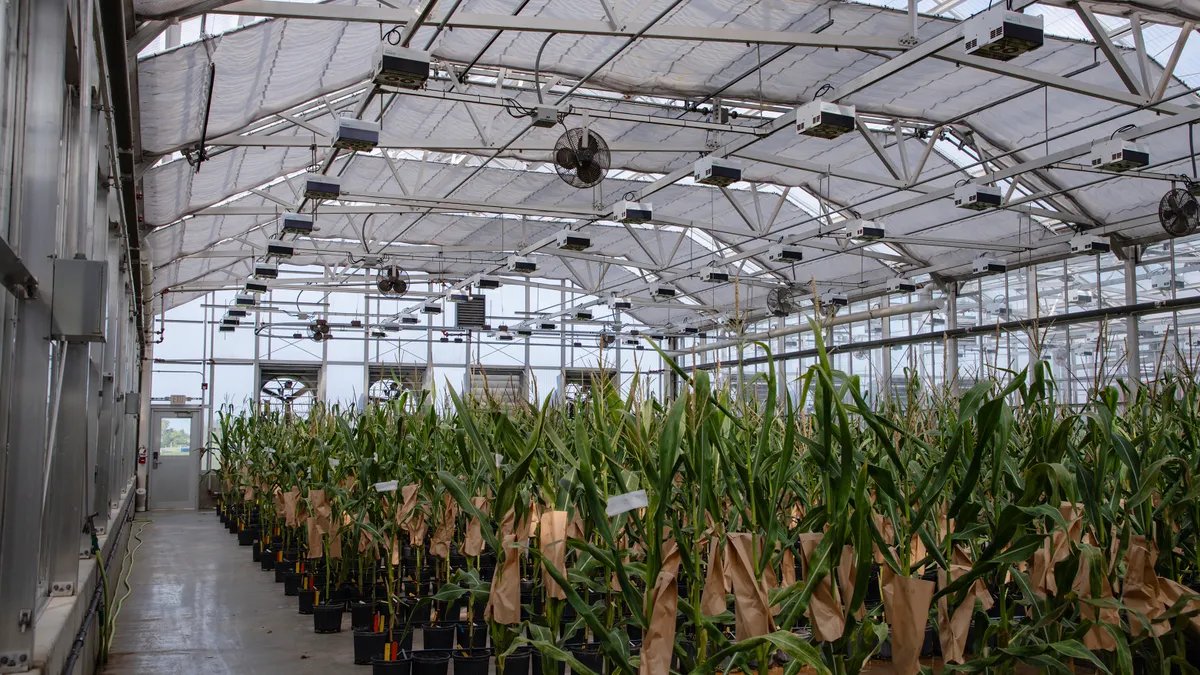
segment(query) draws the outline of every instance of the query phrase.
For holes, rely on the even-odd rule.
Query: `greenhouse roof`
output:
[[[1200,48],[1186,40],[1200,16],[1200,2],[1156,0],[1128,3],[1011,3],[1045,19],[1045,45],[1006,63],[965,53],[961,21],[989,9],[985,0],[921,0],[914,18],[904,1],[641,0],[426,0],[334,0],[330,2],[133,0],[142,22],[132,43],[142,51],[137,70],[146,251],[154,265],[154,290],[170,308],[210,290],[241,285],[287,210],[314,211],[301,186],[309,168],[341,176],[344,199],[316,205],[317,232],[297,243],[295,264],[319,264],[336,273],[386,261],[463,284],[482,274],[503,274],[507,257],[520,252],[539,262],[535,277],[570,280],[596,297],[629,296],[637,319],[651,325],[667,316],[649,293],[658,282],[678,287],[696,325],[733,312],[761,315],[772,288],[837,290],[858,298],[878,294],[899,274],[943,282],[972,276],[972,261],[982,255],[1005,258],[1010,266],[1064,257],[1076,232],[1113,236],[1115,244],[1162,239],[1156,210],[1172,174],[1193,174],[1189,133],[1200,112],[1193,89],[1200,74]],[[559,180],[550,155],[564,128],[535,128],[509,110],[537,104],[539,86],[545,102],[564,105],[567,127],[587,126],[609,142],[613,165],[599,187],[579,190]],[[377,90],[371,82],[381,36],[399,37],[423,13],[410,45],[433,53],[431,80],[420,92]],[[858,130],[830,141],[796,134],[794,107],[819,97],[857,106]],[[1084,165],[1092,144],[1114,136],[1147,145],[1151,164],[1136,173],[1099,173]],[[370,152],[335,152],[329,147],[336,115],[382,121],[380,146]],[[744,181],[722,189],[691,180],[693,163],[710,153],[741,166]],[[976,212],[954,207],[954,188],[967,181],[997,185],[1005,196],[1004,208]],[[626,198],[653,204],[654,222],[624,225],[613,220],[614,206]],[[861,217],[884,224],[885,239],[868,243],[845,236],[847,222]],[[559,251],[552,237],[565,228],[580,230],[594,240],[587,251]],[[805,260],[787,265],[768,261],[768,250],[779,242],[802,247]],[[729,271],[734,281],[717,285],[699,280],[700,269],[714,263]],[[163,31],[178,19],[184,44],[167,49]],[[202,138],[207,158],[197,167],[187,159]],[[711,114],[717,104],[736,114],[725,120]]]

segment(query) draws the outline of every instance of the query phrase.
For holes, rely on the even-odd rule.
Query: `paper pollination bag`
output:
[[[715,616],[726,611],[727,607],[726,566],[722,558],[721,542],[719,537],[714,535],[710,540],[707,572],[701,598],[701,611],[706,616]]]
[[[1080,563],[1072,588],[1081,599],[1113,599],[1113,590],[1108,578],[1104,576],[1097,580],[1099,587],[1099,595],[1093,594],[1092,571],[1086,558],[1081,558]],[[1101,650],[1112,651],[1117,649],[1117,641],[1103,626],[1091,626],[1083,640],[1085,647],[1094,651]],[[1117,609],[1107,608],[1098,608],[1085,602],[1079,602],[1081,617],[1105,624],[1120,626],[1120,617]]]
[[[312,511],[307,522],[308,546],[308,558],[319,558],[323,556],[323,551],[321,535],[330,532],[332,528],[331,518],[332,510],[329,504],[324,490],[309,490],[308,497],[309,507]]]
[[[419,484],[411,484],[401,487],[401,501],[397,510],[395,523],[407,529],[406,525],[411,517],[416,506],[419,488]]]
[[[806,613],[812,627],[812,633],[815,640],[823,642],[832,642],[842,637],[845,629],[845,618],[840,604],[837,599],[832,581],[833,570],[819,581],[811,596],[810,603]],[[801,556],[802,570],[806,585],[811,582],[810,566],[817,549],[824,537],[824,533],[801,533],[798,540]]]
[[[282,495],[282,499],[284,506],[283,516],[284,516],[286,525],[290,527],[295,527],[299,525],[297,509],[300,493],[299,488],[294,487]]]
[[[1157,559],[1158,553],[1156,544],[1140,534],[1130,537],[1129,549],[1127,555],[1127,569],[1122,590],[1122,602],[1130,609],[1139,612],[1152,622],[1165,611],[1161,598],[1160,581],[1154,569]],[[1131,613],[1129,620],[1132,636],[1141,636],[1145,629],[1140,619]],[[1152,624],[1152,631],[1157,637],[1164,634],[1171,628],[1166,621]]]
[[[893,667],[895,675],[917,675],[920,671],[919,659],[929,615],[929,611],[936,584],[932,581],[896,575],[885,565],[881,570],[881,593],[885,611],[885,619],[891,629]]]
[[[678,573],[680,562],[680,556],[674,538],[669,538],[663,544],[663,563],[652,590],[651,612],[648,618],[649,625],[641,649],[641,662],[638,675],[669,675],[675,641],[676,625],[676,615],[678,607]]]
[[[949,604],[951,598],[944,596],[938,600],[938,630],[944,663],[964,663],[965,651],[976,600],[980,601],[984,610],[990,609],[994,601],[982,580],[975,580],[961,604],[951,614]],[[938,570],[938,583],[943,589],[960,577],[970,572],[973,565],[970,555],[960,547],[955,547],[951,556],[950,571]]]
[[[838,592],[840,596],[844,614],[848,615],[851,603],[855,592],[858,569],[855,550],[852,545],[846,544],[843,548],[837,571],[838,585]],[[854,613],[857,619],[862,620],[866,615],[865,603]]]
[[[477,556],[482,553],[484,546],[480,520],[473,515],[468,522],[466,533],[462,550],[464,555],[471,557]],[[488,500],[484,497],[473,497],[471,500],[472,505],[481,512],[486,513],[488,506]]]
[[[1044,597],[1058,595],[1058,589],[1054,569],[1056,565],[1070,557],[1071,542],[1078,544],[1081,540],[1083,526],[1080,509],[1069,502],[1062,502],[1058,510],[1068,525],[1067,531],[1057,528],[1047,537],[1042,546],[1035,553],[1033,559],[1033,567],[1030,581],[1034,591]]]
[[[503,625],[513,625],[521,623],[520,608],[520,574],[518,541],[515,512],[511,509],[502,520],[500,528],[501,551],[497,552],[499,558],[497,570],[491,583],[491,590],[484,615],[485,619],[489,619]]]
[[[756,545],[755,537],[748,533],[730,533],[728,537],[727,560],[732,579],[735,608],[735,628],[737,639],[742,640],[773,632],[775,628],[770,611],[765,585],[755,575],[753,552]]]
[[[568,515],[566,511],[550,510],[542,514],[539,525],[539,536],[541,549],[544,559],[544,565],[551,566],[565,576],[566,535],[568,520]],[[549,598],[566,599],[566,593],[558,584],[549,573],[544,571],[544,582]]]
[[[443,505],[440,521],[431,538],[430,547],[431,555],[442,558],[449,558],[451,541],[455,532],[458,510],[457,505],[452,496],[448,492],[443,495]]]

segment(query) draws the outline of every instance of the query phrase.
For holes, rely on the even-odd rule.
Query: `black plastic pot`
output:
[[[344,604],[340,603],[334,603],[332,604],[321,604],[317,605],[313,608],[314,626],[314,632],[324,634],[341,632],[342,617],[344,609]]]
[[[936,630],[932,625],[927,625],[925,630],[924,639],[921,650],[920,658],[930,658],[940,655],[941,650],[940,643]]]
[[[447,673],[450,656],[448,651],[431,651],[421,650],[413,653],[413,658],[412,675],[446,675]]]
[[[529,647],[518,647],[513,653],[506,657],[502,669],[497,659],[497,675],[529,675],[530,664],[531,660],[531,651]]]
[[[313,614],[313,610],[317,592],[315,589],[302,589],[298,591],[298,610],[300,614],[305,615]]]
[[[442,650],[450,650],[453,646],[454,636],[456,629],[455,625],[431,626],[427,624],[422,625],[423,644],[423,648],[427,650],[441,649]]]
[[[382,657],[386,640],[386,632],[373,632],[356,630],[353,635],[353,644],[354,652],[353,663],[360,665],[367,665]]]
[[[252,546],[258,539],[258,528],[245,528],[237,533],[238,535],[238,546]]]
[[[284,576],[284,592],[285,596],[296,596],[300,589],[303,575],[295,572],[287,572]]]
[[[587,644],[585,645],[574,646],[570,648],[572,655],[583,665],[595,673],[603,673],[605,660],[597,644]]]
[[[401,659],[385,661],[381,659],[373,659],[372,664],[372,675],[411,675],[412,659],[411,653],[405,655]]]
[[[456,651],[453,656],[454,666],[454,675],[488,675],[489,671],[491,656],[486,650],[484,651],[474,651],[466,653]]]
[[[372,631],[376,605],[374,601],[361,601],[357,600],[348,603],[349,609],[351,613],[351,626],[353,630],[360,631]]]
[[[289,570],[290,562],[285,559],[283,562],[277,561],[274,566],[275,582],[277,583],[281,583],[285,582],[288,571]]]
[[[456,647],[462,649],[471,649],[478,650],[487,648],[488,635],[489,631],[486,623],[478,622],[473,625],[466,623],[460,623],[455,625],[455,639]]]
[[[275,558],[274,551],[269,548],[264,550],[260,553],[259,560],[262,571],[270,571],[274,569],[275,565]]]
[[[262,550],[259,542],[256,541],[252,548],[252,562],[257,563],[261,563],[262,557]]]
[[[542,675],[543,671],[542,656],[540,652],[533,652],[531,655],[531,671],[532,675]],[[566,661],[559,661],[557,664],[557,675],[565,675],[566,667]]]

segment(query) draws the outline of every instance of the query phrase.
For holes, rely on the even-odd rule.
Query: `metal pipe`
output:
[[[1034,325],[1028,318],[1010,321],[964,327],[953,330],[932,331],[905,336],[826,346],[827,353],[831,354],[860,351],[870,349],[944,340],[1013,331],[1026,331]],[[1056,317],[1040,319],[1037,324],[1039,332],[1053,326],[1065,326],[1085,322],[1134,317],[1146,314],[1153,314],[1187,310],[1200,307],[1200,297],[1159,300],[1064,314]],[[815,357],[819,354],[815,348],[773,355],[773,359],[794,359]],[[767,356],[747,358],[744,365],[766,364]],[[717,364],[704,364],[695,366],[700,369],[713,369]]]
[[[834,317],[817,323],[824,327],[842,325],[847,323],[941,309],[943,304],[942,300],[927,300],[909,304],[884,307]],[[678,355],[700,353],[732,347],[736,347],[758,341],[765,341],[776,338],[811,331],[812,327],[807,321],[796,325],[780,327],[763,332],[745,335],[738,338],[699,345],[686,350],[668,351],[669,354]],[[752,362],[747,360],[747,364]]]

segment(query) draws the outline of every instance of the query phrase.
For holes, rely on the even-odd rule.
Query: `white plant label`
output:
[[[611,517],[639,508],[643,508],[648,506],[648,498],[645,490],[634,491],[610,497],[607,501],[605,512],[607,516]]]
[[[265,450],[268,455],[272,455],[275,453],[275,449],[268,446]]]
[[[330,458],[329,460],[329,464],[331,468],[335,468],[335,469],[339,466],[340,462],[340,460],[335,458]]]
[[[396,491],[398,487],[398,480],[392,480],[376,483],[373,485],[377,492],[389,492]]]
[[[494,453],[494,457],[495,465],[498,469],[502,466],[503,458],[502,454]]]

